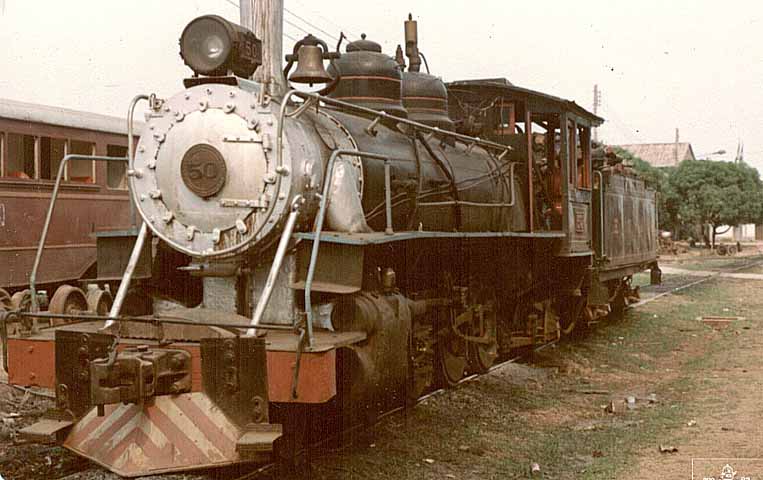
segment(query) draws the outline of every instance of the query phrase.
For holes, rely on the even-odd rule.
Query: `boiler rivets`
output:
[[[199,108],[201,112],[205,112],[206,111],[208,107],[208,102],[205,100],[203,100],[199,102]]]
[[[139,152],[141,153],[145,152],[145,147],[141,145],[138,149]]]
[[[239,219],[237,219],[235,223],[237,231],[242,235],[246,234],[248,230],[247,226],[246,225],[243,220]]]
[[[155,140],[160,144],[164,142],[166,138],[166,135],[161,133],[155,133],[154,136]]]
[[[162,219],[166,225],[173,221],[174,215],[171,211],[167,211],[162,217]]]
[[[160,199],[162,196],[162,192],[159,190],[152,190],[149,194],[150,198],[155,199],[153,200]]]
[[[231,103],[227,103],[224,107],[223,109],[226,114],[230,114],[231,113],[235,110],[236,106],[235,104]]]
[[[147,167],[152,170],[154,170],[156,167],[156,161],[153,159],[152,159],[147,162]]]
[[[196,226],[191,225],[186,228],[186,239],[191,242],[194,238],[196,230]]]
[[[253,118],[249,120],[248,125],[249,130],[257,130],[259,126],[259,122],[257,119]]]
[[[183,121],[185,116],[183,112],[178,111],[178,112],[175,113],[175,119],[177,122],[181,122]]]
[[[276,175],[272,174],[267,174],[264,178],[264,182],[267,184],[272,184],[276,183],[277,178]]]

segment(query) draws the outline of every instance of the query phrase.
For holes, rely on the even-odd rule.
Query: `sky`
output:
[[[745,161],[763,170],[763,2],[748,0],[643,0],[637,1],[593,0],[530,2],[498,0],[474,0],[470,2],[447,0],[319,1],[285,0],[285,34],[296,40],[308,31],[329,41],[341,30],[354,38],[365,32],[391,55],[403,38],[403,22],[410,11],[419,21],[420,48],[428,58],[432,72],[447,81],[470,78],[505,77],[517,85],[573,100],[592,110],[594,83],[599,85],[603,99],[599,114],[608,120],[598,133],[609,144],[674,141],[677,127],[682,141],[690,141],[698,157],[723,149],[729,153],[711,157],[720,160],[733,160],[739,140],[744,141]],[[167,98],[182,89],[182,79],[191,74],[178,55],[178,40],[184,26],[196,16],[213,13],[238,22],[238,0],[67,0],[0,0],[0,97],[122,116],[131,98],[138,93],[156,93]]]

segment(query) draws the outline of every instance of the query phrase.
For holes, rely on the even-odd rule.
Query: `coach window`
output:
[[[95,163],[91,160],[71,160],[68,168],[69,180],[72,182],[87,183],[95,183]],[[92,143],[74,140],[70,141],[70,153],[78,155],[86,155],[90,156],[95,154],[95,145]]]
[[[591,136],[590,127],[578,126],[577,139],[578,143],[577,154],[578,186],[584,189],[591,189]]]
[[[109,188],[116,189],[127,189],[127,179],[126,174],[127,166],[126,162],[107,162],[107,184]],[[127,146],[111,145],[107,145],[107,156],[112,157],[127,157]]]
[[[65,146],[66,140],[46,137],[40,137],[40,179],[46,179],[55,180],[61,163],[65,154]]]
[[[5,159],[5,169],[2,173],[4,177],[8,178],[25,179],[32,179],[35,175],[35,139],[33,136],[10,133],[6,134],[7,148],[7,156]]]

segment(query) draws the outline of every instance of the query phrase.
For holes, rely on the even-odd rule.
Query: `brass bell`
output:
[[[291,82],[310,85],[328,83],[334,80],[327,72],[323,64],[323,52],[320,47],[311,45],[302,45],[298,52],[298,67],[289,78]]]

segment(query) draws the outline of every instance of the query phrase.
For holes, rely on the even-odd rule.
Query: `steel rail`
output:
[[[430,398],[444,393],[457,386],[477,379],[495,371],[505,367],[542,350],[550,346],[557,344],[558,340],[543,344],[526,353],[518,355],[496,364],[490,367],[487,372],[467,376],[456,382],[453,386],[440,388],[421,396],[411,405],[405,405],[397,407],[380,414],[370,426],[372,428],[377,426],[388,417],[418,405]],[[318,448],[349,433],[358,431],[363,428],[369,428],[369,425],[359,424],[347,428],[341,431],[315,442],[304,449],[297,453],[302,456],[308,449]],[[272,462],[258,468],[254,471],[248,473],[236,478],[235,480],[252,480],[276,467],[276,462]]]

